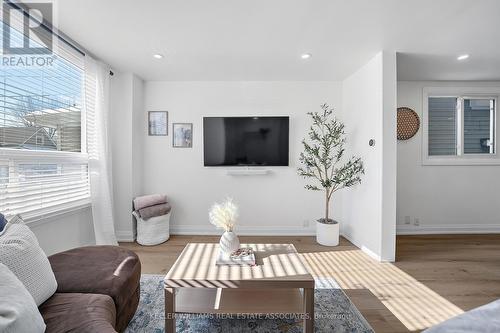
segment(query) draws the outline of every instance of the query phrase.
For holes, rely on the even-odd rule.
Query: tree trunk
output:
[[[325,192],[325,223],[328,223],[329,217],[329,200],[328,189],[326,189]]]

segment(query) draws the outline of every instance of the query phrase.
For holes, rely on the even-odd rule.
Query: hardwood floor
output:
[[[376,332],[405,332],[420,331],[455,315],[500,298],[500,235],[441,235],[437,236],[397,236],[397,263],[378,263],[342,237],[339,246],[332,248],[318,245],[313,237],[240,237],[242,243],[293,243],[313,275],[320,277],[333,277],[339,284]],[[166,274],[187,242],[218,242],[218,236],[174,236],[167,242],[157,246],[147,247],[132,243],[121,243],[121,245],[136,252],[142,261],[142,273]]]
[[[395,266],[416,279],[464,311],[469,310],[500,298],[500,235],[496,234],[488,235],[437,235],[415,236],[397,236],[397,253]]]

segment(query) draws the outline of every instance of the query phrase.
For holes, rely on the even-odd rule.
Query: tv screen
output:
[[[204,139],[204,166],[288,166],[289,152],[289,117],[206,117],[203,119]]]

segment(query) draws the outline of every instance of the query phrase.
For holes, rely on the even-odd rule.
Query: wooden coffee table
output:
[[[170,333],[175,332],[175,315],[183,313],[196,313],[225,315],[240,314],[265,315],[291,314],[304,319],[304,332],[312,333],[314,320],[314,280],[303,264],[293,244],[242,244],[242,247],[252,247],[255,252],[257,266],[219,266],[215,264],[220,245],[211,243],[188,243],[164,279],[165,293],[165,332]]]

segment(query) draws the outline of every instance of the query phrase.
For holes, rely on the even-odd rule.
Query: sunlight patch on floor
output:
[[[379,263],[360,250],[350,250],[348,251],[337,251],[300,254],[311,273],[316,277],[334,277],[342,289],[368,289],[411,331],[420,330],[430,327],[464,312],[462,310],[411,276],[390,263]]]

